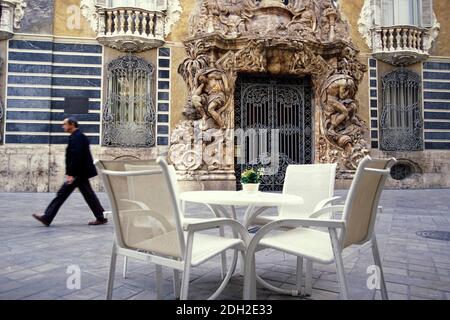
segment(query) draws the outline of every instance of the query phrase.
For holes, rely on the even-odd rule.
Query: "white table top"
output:
[[[278,193],[262,192],[250,193],[243,191],[191,191],[189,192],[184,192],[179,196],[182,201],[198,203],[214,205],[250,206],[266,207],[275,206],[288,206],[303,205],[303,197]]]

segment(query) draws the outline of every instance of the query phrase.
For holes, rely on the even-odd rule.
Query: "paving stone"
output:
[[[99,293],[93,290],[88,288],[88,289],[77,290],[74,292],[70,294],[62,296],[61,299],[66,300],[89,300],[99,296]]]
[[[430,280],[439,280],[439,276],[435,273],[431,273],[416,271],[409,271],[408,273],[410,277],[415,278]]]
[[[413,296],[426,298],[433,299],[444,299],[445,295],[444,296],[444,292],[436,290],[425,288],[414,286],[410,286],[410,294]]]
[[[386,283],[386,284],[388,292],[389,292],[406,295],[408,294],[409,290],[407,285],[395,283],[389,282]]]
[[[395,268],[383,266],[383,270],[385,274],[389,274],[402,275],[407,276],[408,273],[407,270],[398,268]]]
[[[388,296],[389,300],[408,300],[408,295],[404,294],[401,294],[393,292],[392,293],[388,293]]]

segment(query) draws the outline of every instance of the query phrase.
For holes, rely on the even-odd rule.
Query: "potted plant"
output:
[[[262,169],[260,169],[256,170],[252,168],[244,171],[241,176],[241,180],[240,180],[244,191],[252,193],[254,193],[258,192],[261,178],[262,174]]]

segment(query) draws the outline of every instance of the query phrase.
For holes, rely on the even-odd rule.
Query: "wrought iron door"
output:
[[[236,149],[235,170],[238,190],[241,188],[240,181],[241,173],[248,168],[265,168],[266,174],[262,177],[261,190],[268,191],[282,191],[286,169],[289,164],[312,164],[313,154],[312,138],[313,134],[313,124],[311,84],[309,78],[277,78],[259,77],[246,75],[239,77],[236,85],[235,104],[235,128],[238,136],[242,134],[241,139],[236,138]]]

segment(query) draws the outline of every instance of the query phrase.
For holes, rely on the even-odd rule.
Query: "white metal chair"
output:
[[[112,160],[96,160],[95,164],[99,172],[103,170],[124,171],[128,168],[141,168],[150,169],[153,167],[159,167],[156,162],[156,159],[148,160],[141,160],[131,157],[126,156],[118,159]],[[135,198],[134,194],[133,196],[135,188],[132,184],[128,184],[128,199],[132,204]],[[122,273],[123,278],[126,278],[127,269],[128,265],[128,257],[124,255],[124,261]],[[138,220],[143,220],[138,218],[128,222],[135,224],[138,223]],[[112,212],[106,210],[105,217],[108,217],[112,215]],[[140,204],[135,203],[136,207],[138,208]],[[141,227],[143,226],[141,222]]]
[[[283,219],[272,222],[262,227],[252,239],[248,248],[245,265],[244,282],[244,299],[256,299],[255,252],[266,249],[275,249],[296,256],[298,260],[297,267],[302,266],[302,258],[324,264],[336,263],[338,279],[342,298],[347,299],[348,293],[342,256],[342,250],[353,244],[371,246],[375,263],[379,268],[379,281],[383,300],[388,298],[383,272],[374,229],[380,196],[386,179],[390,172],[390,167],[397,161],[393,159],[384,160],[374,159],[367,156],[360,163],[357,170],[344,206],[331,206],[320,209],[307,218]],[[342,212],[342,219],[321,218],[335,212]],[[286,231],[280,231],[281,227],[294,228]],[[315,227],[329,229],[325,231],[310,228]],[[302,270],[297,270],[298,278]]]
[[[159,168],[159,166],[156,162],[156,159],[144,160],[140,160],[133,157],[122,157],[117,160],[98,160],[94,162],[98,170],[130,171],[135,171],[150,170],[154,168]],[[128,187],[129,195],[127,201],[139,208],[139,207],[145,209],[145,204],[135,201],[136,197],[136,192],[139,192],[139,188],[132,183],[132,177]],[[176,194],[179,195],[179,190],[175,168],[169,164],[169,171]],[[135,218],[129,222],[144,229],[147,226],[144,219],[142,218]],[[190,218],[184,218],[184,214],[185,212],[183,203],[181,203],[182,213],[182,221],[195,222],[203,221],[202,219]],[[124,262],[122,272],[123,278],[126,278],[128,263],[128,257],[124,255]],[[113,213],[106,211],[105,216],[109,216]],[[223,273],[226,273],[226,266],[223,266]]]
[[[272,216],[262,215],[264,209],[255,211],[244,224],[245,228],[251,225],[264,225],[268,223],[282,219],[286,219],[307,218],[314,212],[333,203],[341,197],[334,197],[334,191],[336,168],[337,164],[312,164],[310,165],[290,165],[287,167],[285,179],[283,186],[283,194],[297,195],[303,197],[304,201],[303,205],[294,207],[284,206],[278,209],[278,215]],[[304,292],[306,295],[310,295],[312,291],[312,282],[313,264],[311,260],[306,260],[306,277]],[[302,289],[299,283],[298,287],[299,291],[295,292],[281,289],[273,286],[258,277],[258,282],[269,289],[284,294],[291,293],[295,295],[300,294]],[[297,266],[297,269],[303,270],[303,266]]]
[[[169,173],[169,167],[163,159],[159,158],[156,163],[161,167],[149,170],[135,171],[125,171],[99,170],[101,175],[110,201],[115,229],[115,237],[112,251],[107,293],[107,299],[111,299],[112,295],[117,254],[134,258],[156,264],[156,282],[158,298],[162,297],[161,287],[162,281],[162,266],[170,267],[175,271],[183,271],[181,290],[178,281],[174,281],[175,297],[180,292],[180,299],[187,299],[188,295],[190,274],[191,269],[228,250],[237,250],[244,254],[249,238],[247,231],[237,222],[231,219],[220,218],[197,222],[181,221],[181,212],[179,200]],[[199,232],[226,226],[230,228],[242,238],[228,238]],[[222,292],[232,275],[232,268],[230,268],[218,289],[211,295],[211,299],[215,298]],[[129,223],[129,217],[145,217],[148,228],[141,228]],[[139,209],[129,199],[129,183],[139,187],[139,192],[135,193],[133,201],[140,202]]]

